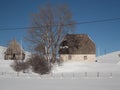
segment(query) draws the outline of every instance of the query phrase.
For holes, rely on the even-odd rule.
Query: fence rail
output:
[[[33,77],[40,78],[44,78],[42,79],[48,78],[49,79],[50,78],[55,79],[59,78],[57,79],[63,79],[61,78],[66,79],[71,79],[72,77],[72,79],[87,78],[113,78],[113,77],[117,78],[115,77],[120,78],[120,73],[114,72],[116,73],[112,72],[85,72],[73,73],[75,72],[71,73],[53,73],[42,75],[35,74],[31,73],[19,73],[15,72],[17,73],[9,72],[0,72],[0,77],[4,77],[4,78],[8,77],[12,78],[13,77],[18,77],[29,78]]]

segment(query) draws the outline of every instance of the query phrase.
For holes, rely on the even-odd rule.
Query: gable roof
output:
[[[21,46],[20,46],[18,42],[17,44],[17,41],[15,39],[11,41],[8,47],[5,52],[5,54],[9,54],[10,55],[15,53],[16,54],[21,54]],[[23,54],[23,49],[22,52]]]
[[[59,53],[62,54],[95,54],[96,52],[96,48],[94,43],[89,37],[87,34],[67,34],[61,43],[60,42],[60,46]]]

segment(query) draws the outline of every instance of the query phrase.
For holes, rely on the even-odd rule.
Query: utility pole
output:
[[[100,48],[98,48],[98,56],[100,56]]]
[[[22,38],[21,40],[21,61],[22,59]]]
[[[106,50],[105,48],[104,53],[106,56]]]

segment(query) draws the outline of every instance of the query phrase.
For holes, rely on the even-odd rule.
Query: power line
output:
[[[112,18],[108,19],[104,19],[91,21],[81,22],[75,23],[78,24],[82,24],[95,23],[104,22],[115,21],[120,20],[120,18]]]
[[[112,18],[108,19],[104,19],[98,20],[89,21],[81,22],[71,23],[63,25],[60,26],[63,26],[71,25],[76,24],[74,25],[85,24],[94,23],[105,22],[116,21],[120,20],[120,18]],[[11,30],[17,30],[20,29],[18,30],[22,29],[21,30],[33,28],[40,28],[38,27],[21,27],[17,28],[0,28],[0,31]],[[51,26],[49,25],[41,25],[40,27]],[[52,26],[59,26],[56,24],[54,25]]]

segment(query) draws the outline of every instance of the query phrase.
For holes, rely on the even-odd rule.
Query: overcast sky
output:
[[[0,30],[4,28],[13,28],[26,27],[30,26],[31,22],[31,15],[38,12],[40,7],[45,5],[46,3],[50,3],[53,5],[63,4],[67,4],[71,10],[73,14],[73,19],[77,21],[75,22],[82,22],[98,20],[114,18],[120,18],[120,0],[0,0]],[[76,27],[76,32],[74,33],[80,33],[78,34],[84,33],[88,34],[96,44],[96,50],[97,52],[99,47],[99,49],[101,54],[104,54],[105,52],[109,53],[108,52],[116,51],[120,50],[120,20],[115,20],[117,21],[100,22],[94,23],[78,24]],[[23,45],[26,49],[26,45],[24,42],[24,38],[26,29],[21,29],[23,30],[11,30],[13,31],[8,30],[4,30],[0,31],[0,46],[6,46],[8,43],[8,41],[14,38],[16,38],[20,43],[20,40],[23,40]]]

